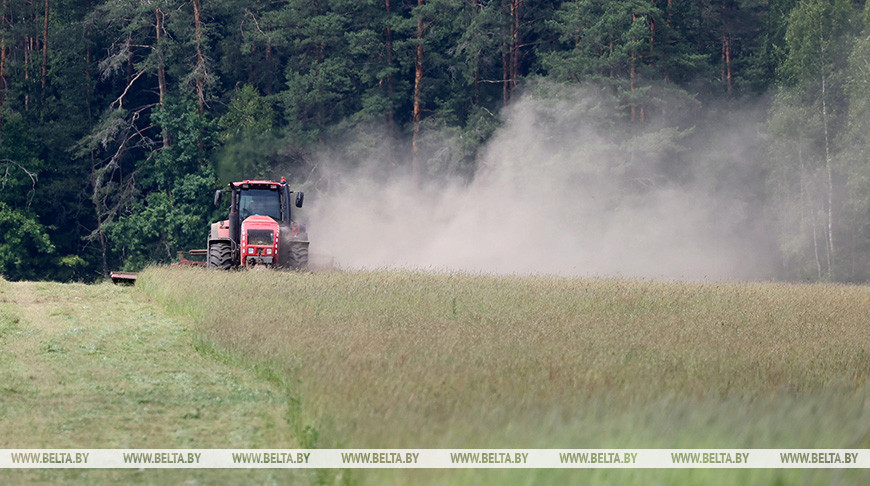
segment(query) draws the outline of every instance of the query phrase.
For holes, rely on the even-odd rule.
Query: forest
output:
[[[704,174],[717,184],[740,187],[741,203],[756,209],[749,215],[776,254],[776,269],[768,278],[799,281],[867,282],[870,278],[870,4],[845,0],[0,0],[0,275],[9,280],[95,281],[117,268],[137,270],[152,262],[171,262],[178,250],[204,247],[208,224],[222,214],[211,202],[215,190],[233,180],[286,176],[310,195],[331,194],[354,182],[346,180],[364,161],[378,158],[385,173],[402,173],[422,187],[445,179],[472,182],[510,112],[525,98],[564,103],[581,91],[597,100],[583,125],[609,135],[606,167],[588,169],[598,177],[629,181],[636,192],[683,185]],[[697,158],[707,142],[743,124],[738,150]],[[527,161],[526,171],[550,170]]]

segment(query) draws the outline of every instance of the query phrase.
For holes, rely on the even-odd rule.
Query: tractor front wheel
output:
[[[224,270],[229,270],[232,265],[232,248],[229,242],[218,241],[210,244],[208,252],[208,267]]]

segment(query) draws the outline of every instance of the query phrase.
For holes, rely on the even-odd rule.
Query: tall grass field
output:
[[[200,350],[223,362],[254,370],[280,387],[291,406],[287,424],[302,447],[356,448],[870,448],[870,286],[775,284],[708,284],[538,277],[504,277],[400,271],[328,273],[228,272],[157,267],[143,272],[136,285],[175,317],[191,324]],[[451,484],[470,482],[521,484],[581,482],[664,484],[868,484],[870,475],[860,470],[619,470],[573,471],[547,470],[477,471],[353,470],[318,476],[317,481],[372,484],[440,483]]]

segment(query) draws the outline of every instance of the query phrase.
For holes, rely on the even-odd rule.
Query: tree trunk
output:
[[[205,81],[208,73],[206,68],[205,57],[203,51],[202,33],[201,12],[201,0],[193,0],[195,31],[196,53],[195,80],[195,88],[197,99],[198,115],[202,117],[205,110]],[[203,140],[204,136],[199,136],[197,142],[197,161],[199,166],[205,165],[205,146]]]
[[[803,155],[803,140],[799,138],[798,143],[798,154],[800,169],[799,179],[800,193],[800,209],[802,222],[806,216],[804,211],[809,210],[812,230],[812,235],[814,258],[816,264],[818,280],[822,279],[822,270],[818,243],[817,228],[815,214],[816,212],[810,199],[807,195],[806,182],[806,170]]]
[[[40,104],[44,104],[47,74],[48,54],[48,37],[49,15],[49,0],[45,0],[44,5],[43,39],[42,46],[42,66],[41,89]]]
[[[107,258],[107,243],[104,231],[103,230],[103,222],[101,217],[99,213],[99,209],[97,209],[98,234],[100,239],[102,260],[102,270],[103,278],[109,278],[109,272]]]
[[[647,17],[649,24],[650,35],[649,38],[649,60],[650,66],[654,65],[655,54],[654,50],[655,42],[655,18],[651,15]],[[640,121],[643,122],[645,121],[645,109],[644,105],[640,105]],[[655,3],[653,0],[653,4]]]
[[[30,91],[29,85],[30,77],[31,41],[30,36],[25,36],[24,45],[24,50],[23,54],[24,58],[24,81],[25,79],[24,88],[25,93],[24,96],[24,104],[25,112],[29,111]]]
[[[161,106],[163,106],[167,89],[166,80],[166,74],[162,50],[160,44],[163,37],[165,14],[159,9],[155,9],[155,21],[157,60],[157,71],[159,95],[159,102]]]
[[[615,79],[615,67],[612,60],[614,52],[614,42],[612,39],[609,43],[609,56],[610,60],[609,65],[609,77],[611,80]],[[612,83],[612,90],[615,90],[615,83]]]
[[[315,48],[315,55],[316,77],[320,78],[323,66],[326,56],[325,52],[326,46],[324,41],[320,41]],[[315,122],[316,126],[321,128],[325,127],[325,113],[326,107],[323,102],[318,102],[316,106],[315,115]],[[317,91],[317,99],[322,99],[323,88],[319,87]],[[320,129],[320,135],[318,135],[319,142],[323,143],[322,132]]]
[[[163,36],[165,15],[159,8],[155,10],[156,49],[157,51],[157,71],[159,95],[159,102],[161,109],[164,105],[167,90],[166,73],[161,43]],[[164,127],[162,131],[163,147],[166,148],[172,145],[169,134]]]
[[[386,62],[388,70],[392,68],[393,60],[392,30],[389,23],[391,14],[391,0],[385,0],[385,8],[387,16],[386,37]],[[385,81],[389,106],[386,115],[386,120],[389,125],[392,125],[394,121],[394,112],[392,102],[394,95],[393,79],[392,72],[389,70]]]
[[[415,184],[419,184],[420,180],[420,165],[418,157],[418,153],[419,149],[418,145],[420,132],[420,126],[422,111],[422,91],[423,63],[423,46],[424,20],[421,13],[417,20],[417,43],[415,61],[415,76],[413,102],[413,126],[412,149],[412,177]],[[424,0],[418,0],[418,6],[424,6]]]
[[[631,121],[633,122],[637,121],[637,106],[634,99],[634,94],[636,86],[636,70],[637,54],[632,49],[629,70],[630,68],[630,91],[632,99],[631,102]],[[636,14],[632,14],[632,20],[636,21]],[[634,43],[636,39],[632,39],[632,43]]]
[[[510,19],[507,36],[508,40],[504,43],[502,52],[503,70],[503,101],[504,105],[509,104],[519,74],[520,14],[522,4],[522,0],[509,0],[509,11]]]
[[[0,130],[2,130],[2,107],[5,100],[6,91],[8,86],[6,76],[7,47],[6,43],[7,17],[7,6],[8,0],[3,0],[2,7],[2,14],[0,14],[0,31],[2,31],[2,35],[0,35]]]
[[[509,86],[510,72],[510,47],[507,42],[505,42],[502,49],[503,72],[502,75],[503,103],[506,107],[510,100],[510,90]]]
[[[726,92],[730,95],[732,92],[732,51],[730,35],[726,33],[722,37],[722,53],[723,67],[722,78],[726,88]]]
[[[632,97],[631,106],[631,121],[633,122],[637,121],[637,106],[635,103],[633,98],[635,89],[636,69],[636,56],[632,54],[630,65],[630,92]]]
[[[85,99],[88,118],[88,123],[89,129],[92,128],[93,122],[91,103],[93,95],[93,81],[91,75],[91,45],[89,41],[91,32],[90,27],[87,28],[86,53],[86,67],[85,71],[86,79],[86,95]]]
[[[202,40],[201,17],[201,0],[193,0],[196,49],[195,86],[197,98],[198,111],[201,116],[204,112],[205,106],[205,93],[204,95],[206,73],[205,58],[203,53]]]
[[[511,14],[512,18],[511,33],[511,42],[510,75],[508,84],[509,86],[509,98],[511,98],[519,75],[520,30],[520,12],[522,4],[522,0],[511,0]]]
[[[824,146],[825,168],[827,179],[827,205],[826,209],[827,223],[826,239],[827,259],[827,276],[830,280],[835,278],[833,264],[835,258],[835,254],[833,230],[833,186],[831,162],[831,137],[829,127],[829,116],[827,107],[828,83],[827,75],[823,67],[820,74],[821,91],[820,96],[822,114]],[[823,19],[819,18],[818,32],[820,49],[818,53],[819,57],[819,64],[824,67],[827,60],[827,53],[825,49],[826,43],[822,33],[824,29],[821,24]]]
[[[126,80],[126,86],[130,86],[133,79],[133,55],[127,55],[126,60],[125,70]],[[132,40],[132,34],[128,34],[126,41],[127,45],[127,49],[131,50]]]
[[[731,35],[728,26],[727,27],[730,9],[727,0],[722,0],[721,6],[722,10],[721,17],[723,30],[721,39],[722,49],[722,80],[725,85],[726,91],[729,95],[732,93],[732,56]]]
[[[822,109],[822,115],[824,134],[825,167],[827,178],[827,250],[828,277],[832,279],[834,278],[833,262],[834,258],[833,216],[833,187],[831,161],[830,143],[829,124],[826,98],[827,94],[827,79],[825,75],[822,75],[821,83],[822,89],[821,95]]]
[[[821,280],[823,275],[822,270],[820,257],[819,252],[818,238],[817,229],[817,225],[816,221],[815,212],[809,217],[811,217],[812,227],[812,234],[813,242],[814,254],[817,270],[818,279]]]

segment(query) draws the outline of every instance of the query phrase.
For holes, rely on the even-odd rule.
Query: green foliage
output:
[[[0,202],[0,274],[9,280],[40,279],[50,274],[52,260],[55,256],[55,249],[45,229],[30,212],[14,209],[4,203]]]
[[[217,121],[221,130],[219,139],[224,143],[217,155],[217,176],[220,183],[228,183],[237,180],[262,178],[266,176],[271,158],[276,150],[276,135],[274,129],[277,114],[270,104],[253,86],[246,84],[236,91],[228,106],[227,112]]]
[[[626,80],[632,59],[640,57],[644,47],[649,48],[648,17],[661,17],[661,13],[651,4],[638,2],[611,2],[591,0],[578,0],[564,3],[549,23],[550,27],[559,34],[559,40],[570,46],[570,50],[553,52],[544,61],[544,65],[559,79],[578,81],[595,79]]]
[[[237,137],[247,137],[257,134],[263,134],[273,129],[276,116],[274,109],[259,93],[255,87],[245,84],[235,93],[228,106],[227,111],[220,119],[218,123],[222,130],[222,140],[230,140]]]
[[[335,2],[331,5],[314,3],[303,0],[292,0],[274,16],[274,21],[285,29],[287,47],[292,54],[285,68],[286,88],[281,94],[285,117],[290,123],[289,129],[304,140],[314,141],[323,136],[328,128],[358,110],[358,97],[351,96],[358,80],[354,61],[359,55],[358,50],[360,32],[352,32],[350,21],[355,12],[355,2]]]
[[[595,83],[609,87],[619,98],[623,117],[629,117],[633,121],[647,118],[655,113],[671,112],[680,105],[691,103],[692,95],[678,84],[669,84],[663,90],[661,80],[678,80],[696,79],[703,74],[706,57],[683,39],[675,26],[661,20],[669,16],[653,3],[637,1],[612,2],[593,0],[564,2],[548,24],[566,48],[546,53],[541,62],[554,79],[574,83]]]
[[[213,171],[207,167],[194,173],[184,175],[177,180],[172,191],[162,191],[149,194],[144,201],[136,202],[128,214],[107,225],[107,232],[109,239],[120,253],[125,269],[133,271],[138,270],[153,262],[170,262],[175,258],[178,251],[204,247],[208,225],[212,209],[210,201],[215,186]]]
[[[204,114],[199,114],[193,100],[168,96],[164,105],[153,112],[152,119],[162,130],[162,137],[169,142],[160,149],[150,153],[148,158],[140,163],[139,187],[143,190],[143,197],[133,199],[129,207],[115,220],[110,220],[103,224],[108,238],[123,266],[128,269],[139,269],[151,262],[168,262],[174,258],[176,251],[202,247],[211,214],[210,196],[215,188],[216,177],[208,158],[216,143],[218,124]]]
[[[782,77],[786,84],[791,86],[806,83],[818,84],[823,77],[829,77],[842,68],[849,53],[852,30],[852,19],[855,13],[851,3],[845,0],[803,0],[791,13],[785,38],[788,48],[788,57],[783,65]]]
[[[163,106],[156,110],[152,116],[154,122],[163,129],[163,136],[168,138],[171,143],[152,154],[144,178],[146,182],[160,189],[170,188],[181,178],[197,171],[200,166],[207,165],[207,158],[215,143],[216,124],[206,116],[198,114],[194,101],[178,101],[174,98],[169,98]]]
[[[789,276],[813,276],[838,279],[866,281],[869,246],[866,103],[867,13],[857,14],[858,3],[845,0],[727,0],[723,2],[616,0],[489,0],[363,1],[161,0],[94,0],[87,2],[52,2],[47,31],[40,2],[5,2],[0,29],[4,47],[0,100],[0,201],[40,222],[58,252],[45,274],[61,278],[94,278],[137,253],[136,264],[167,255],[165,238],[135,239],[132,222],[123,233],[139,242],[135,251],[120,239],[103,239],[109,229],[149,208],[174,205],[185,180],[213,171],[213,182],[290,173],[331,186],[330,179],[370,160],[384,160],[384,170],[405,170],[411,158],[411,133],[418,129],[417,150],[424,178],[474,178],[481,151],[493,140],[503,107],[542,87],[537,80],[602,87],[601,107],[591,124],[612,136],[615,153],[626,154],[625,172],[648,170],[655,158],[669,159],[667,170],[673,180],[689,180],[694,162],[684,147],[708,112],[755,104],[769,106],[766,211],[777,220],[782,246]],[[815,252],[822,228],[833,236],[830,264]],[[421,46],[420,123],[414,123],[417,48]],[[530,161],[530,170],[547,170],[547,164]],[[324,158],[337,161],[322,173]],[[778,94],[764,96],[776,84]]]
[[[790,277],[851,280],[866,278],[868,271],[867,262],[864,236],[866,216],[859,208],[866,195],[853,192],[849,187],[861,179],[854,177],[866,163],[850,164],[842,160],[852,160],[861,146],[860,137],[849,136],[860,132],[861,122],[856,118],[849,120],[846,113],[860,111],[862,96],[846,96],[847,82],[850,76],[863,63],[848,63],[856,25],[853,5],[847,1],[804,0],[791,11],[785,36],[788,50],[781,71],[782,86],[774,100],[770,114],[768,129],[772,137],[769,154],[772,209],[780,223],[779,236],[785,270]],[[852,93],[860,91],[860,84],[852,83]]]
[[[870,280],[870,220],[870,160],[870,65],[867,60],[870,59],[870,4],[867,4],[861,17],[862,31],[856,40],[850,58],[846,90],[849,102],[849,119],[842,141],[843,149],[839,161],[845,180],[846,200],[844,207],[846,217],[850,224],[845,228],[846,236],[845,241],[852,256],[844,270],[849,280],[864,281]]]
[[[4,123],[0,132],[0,201],[18,207],[30,206],[34,197],[40,173],[44,164],[38,157],[38,146],[32,135],[28,129],[28,125],[21,114],[13,112],[6,111]]]

